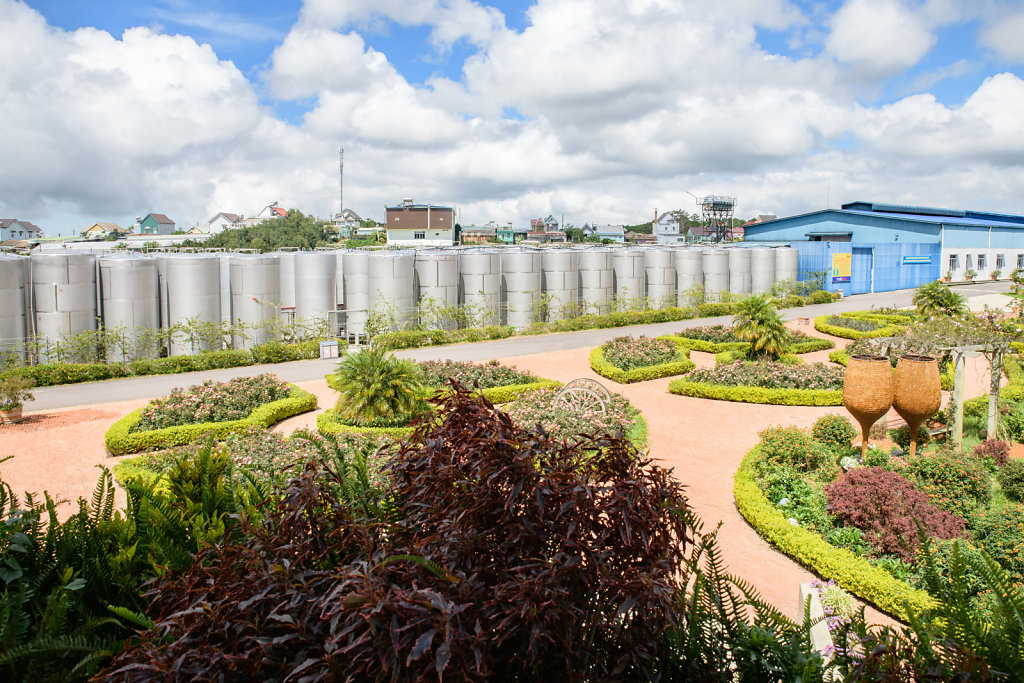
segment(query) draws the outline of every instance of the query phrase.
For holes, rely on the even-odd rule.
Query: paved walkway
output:
[[[415,350],[404,354],[411,357],[473,359],[500,358],[504,362],[562,382],[584,376],[597,379],[628,397],[642,412],[649,425],[650,455],[675,470],[676,476],[687,485],[690,501],[709,529],[722,522],[720,537],[729,569],[751,582],[762,595],[790,616],[797,617],[799,583],[811,580],[814,576],[766,544],[737,513],[732,493],[732,477],[744,455],[757,441],[758,432],[774,424],[808,426],[825,413],[843,412],[843,408],[767,406],[705,400],[667,394],[668,378],[618,387],[589,369],[589,348],[611,337],[627,334],[663,334],[714,321],[684,321],[650,326],[516,339],[512,347],[499,342]],[[319,396],[321,411],[333,404],[334,394],[323,379],[334,361],[307,362],[165,377],[131,379],[41,390],[24,423],[0,427],[0,455],[17,454],[0,465],[0,477],[18,492],[47,490],[54,496],[69,500],[90,496],[98,476],[97,464],[111,467],[119,459],[106,457],[102,437],[113,420],[177,386],[195,383],[210,375],[224,378],[270,370]],[[982,367],[968,367],[968,396],[983,393],[988,383]],[[300,426],[314,426],[316,413],[307,413],[279,424],[277,430],[287,433]],[[832,304],[832,310],[858,310],[872,305],[863,296]],[[818,316],[814,306],[787,312],[790,318]],[[693,358],[699,365],[713,365],[713,355],[694,353]],[[827,360],[828,351],[807,354],[808,361]],[[821,337],[813,328],[790,323],[791,327]],[[873,620],[887,621],[883,615],[870,611]],[[520,354],[503,353],[510,348],[519,349]],[[68,407],[52,406],[69,400]]]

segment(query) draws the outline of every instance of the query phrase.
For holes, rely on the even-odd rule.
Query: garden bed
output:
[[[579,434],[612,434],[621,432],[639,448],[644,448],[647,440],[647,425],[639,411],[622,395],[613,392],[605,413],[600,413],[587,406],[576,408],[556,407],[555,402],[559,392],[554,389],[542,389],[519,396],[517,400],[500,407],[515,423],[525,428],[532,428],[539,424],[554,438],[567,439]]]
[[[814,328],[820,332],[834,336],[853,340],[880,337],[889,337],[897,335],[905,326],[913,321],[913,317],[909,315],[886,314],[866,312],[849,312],[839,316],[831,315],[818,316],[814,320]]]
[[[244,418],[215,422],[186,424],[141,431],[135,429],[141,422],[145,408],[141,408],[130,413],[115,422],[106,432],[105,443],[108,452],[112,455],[121,455],[162,449],[189,444],[202,437],[209,436],[220,439],[231,433],[242,431],[251,426],[267,428],[289,417],[313,410],[318,406],[316,396],[293,385],[287,385],[291,388],[287,397],[257,406]]]
[[[758,362],[742,362],[694,371],[689,377],[673,380],[668,387],[671,393],[692,397],[739,402],[785,405],[829,406],[842,404],[842,374],[822,364],[797,364]]]
[[[689,358],[690,348],[673,340],[664,338],[651,339],[646,337],[620,337],[590,351],[590,367],[599,375],[620,383],[631,383],[684,374],[696,366]]]
[[[688,347],[692,350],[716,354],[728,351],[749,347],[749,342],[736,338],[732,328],[720,325],[691,328],[687,329],[678,334],[660,337]],[[786,352],[793,354],[801,354],[834,348],[835,343],[830,340],[812,337],[802,332],[794,330],[788,330],[791,340]]]

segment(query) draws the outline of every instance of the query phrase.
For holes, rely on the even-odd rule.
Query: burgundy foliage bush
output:
[[[661,634],[680,625],[674,616],[687,529],[679,514],[687,506],[681,485],[619,437],[583,438],[568,444],[551,441],[544,433],[519,428],[483,399],[460,390],[440,402],[441,423],[424,424],[392,460],[394,512],[387,520],[360,518],[332,494],[343,482],[312,465],[283,491],[263,527],[251,529],[245,543],[207,550],[187,573],[162,579],[150,593],[158,625],[116,658],[103,675],[118,682],[160,678],[179,680],[649,680],[654,677]]]
[[[931,504],[926,494],[916,488],[913,483],[899,474],[875,466],[850,470],[825,488],[829,512],[840,525],[852,526],[865,532],[865,536],[878,553],[895,555],[909,563],[915,561],[918,545],[918,526],[919,521],[927,535],[939,539],[948,539],[964,535],[965,524],[963,519]]]

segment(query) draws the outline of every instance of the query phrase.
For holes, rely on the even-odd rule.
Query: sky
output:
[[[475,2],[471,0],[0,0],[0,216],[34,221],[48,234],[76,234],[98,220],[128,224],[150,212],[166,213],[183,229],[206,222],[220,211],[253,215],[272,202],[325,218],[339,211],[338,150],[345,148],[345,207],[375,219],[404,198],[456,206],[462,225],[515,222],[552,214],[570,223],[640,223],[667,209],[697,210],[693,195],[736,196],[738,216],[792,215],[858,200],[1024,213],[1024,2],[1001,0],[559,0]]]

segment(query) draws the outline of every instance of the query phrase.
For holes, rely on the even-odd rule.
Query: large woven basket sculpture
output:
[[[895,385],[894,408],[907,423],[910,437],[910,458],[916,454],[917,436],[918,430],[922,423],[936,412],[941,403],[941,385],[937,360],[931,356],[905,355],[899,359],[895,372]]]
[[[871,426],[887,413],[893,402],[893,377],[891,365],[887,357],[859,355],[850,357],[845,375],[843,393],[844,405],[860,424],[862,431],[862,458],[867,452]]]

